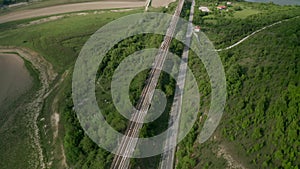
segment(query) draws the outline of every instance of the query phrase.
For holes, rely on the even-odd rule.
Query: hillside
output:
[[[232,168],[298,168],[300,156],[299,151],[300,146],[299,137],[300,128],[299,123],[300,99],[299,74],[300,28],[299,7],[281,6],[269,4],[234,3],[227,11],[214,11],[210,14],[200,13],[201,17],[196,19],[196,24],[200,24],[203,30],[214,43],[217,49],[225,49],[219,53],[225,67],[227,82],[227,88],[228,96],[225,111],[220,125],[211,140],[201,145],[197,142],[197,135],[201,130],[202,123],[195,125],[194,133],[182,142],[177,153],[178,163],[177,168],[223,168],[227,167]],[[201,75],[199,81],[203,95],[204,104],[201,112],[202,116],[208,110],[210,95],[209,82],[202,64],[194,58],[190,60],[190,66]],[[240,40],[266,26],[268,27],[252,35],[246,40],[231,49],[226,50],[225,48],[236,43]],[[198,2],[202,5],[212,5],[208,2],[204,3]],[[278,22],[273,26],[268,26]]]
[[[259,4],[234,1],[232,5],[228,6],[228,10],[217,10],[216,6],[224,3],[216,4],[210,0],[197,0],[194,24],[201,26],[201,30],[208,36],[218,50],[226,73],[227,85],[227,102],[221,123],[212,138],[203,144],[199,144],[197,139],[209,108],[211,92],[209,79],[204,66],[191,50],[189,64],[198,83],[201,96],[201,109],[198,115],[199,119],[188,135],[178,146],[176,157],[177,169],[205,168],[273,168],[296,169],[300,167],[300,83],[300,6],[282,6],[271,4]],[[95,144],[84,132],[76,116],[72,99],[72,72],[75,62],[82,47],[89,37],[103,25],[123,16],[144,11],[140,9],[126,11],[103,10],[99,11],[87,11],[82,14],[67,14],[52,20],[47,20],[48,17],[17,21],[0,24],[0,46],[14,46],[37,52],[52,65],[51,70],[58,74],[49,85],[46,97],[41,102],[41,111],[37,119],[39,130],[41,147],[44,155],[42,160],[48,168],[109,168],[113,155]],[[29,156],[35,153],[30,148],[30,140],[28,136],[31,130],[27,130],[28,125],[25,116],[29,111],[21,107],[26,103],[35,99],[35,94],[41,87],[36,70],[28,63],[28,67],[36,83],[32,89],[21,101],[11,105],[10,111],[5,112],[6,118],[16,119],[9,124],[15,128],[5,128],[5,134],[1,133],[0,164],[2,168],[33,168],[40,165],[29,163],[38,158]],[[109,90],[112,75],[117,66],[124,58],[138,50],[149,48],[157,48],[162,40],[163,36],[146,34],[128,38],[116,45],[109,52],[99,67],[96,93],[98,105],[105,106],[104,117],[117,130],[123,133],[127,126],[127,120],[118,113],[112,102]],[[159,88],[166,92],[168,97],[168,106],[162,117],[156,121],[143,127],[141,137],[149,137],[158,133],[166,128],[168,113],[174,92],[174,79],[163,73],[160,78]],[[137,102],[149,70],[139,73],[132,82],[130,88],[130,98],[133,103]],[[132,160],[132,168],[156,168],[161,156],[156,156],[149,158]],[[173,40],[170,51],[179,55],[183,48],[181,43]],[[149,9],[153,11],[172,13],[176,4],[171,4],[168,9],[164,8]],[[198,6],[208,6],[211,12],[205,13],[198,10]],[[30,24],[33,20],[44,19],[47,21]],[[181,17],[188,16],[188,6]],[[9,116],[11,111],[13,115],[19,113],[24,116]],[[14,148],[10,148],[11,143],[15,143]],[[15,163],[9,161],[14,158]],[[248,36],[247,40],[240,41]]]

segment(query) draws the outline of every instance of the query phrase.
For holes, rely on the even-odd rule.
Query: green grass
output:
[[[242,9],[244,10],[234,12],[233,16],[237,18],[239,18],[243,19],[251,15],[257,14],[261,12],[261,11],[254,9]]]
[[[65,70],[68,66],[73,65],[76,58],[79,53],[79,50],[83,45],[90,35],[91,35],[102,26],[109,22],[122,16],[142,11],[143,10],[135,10],[127,12],[110,12],[108,11],[102,14],[91,14],[84,16],[73,16],[67,17],[62,19],[41,24],[22,28],[14,29],[10,30],[10,29],[3,30],[0,34],[0,45],[6,46],[7,45],[12,45],[26,47],[35,50],[43,56],[54,65],[55,70],[60,73]]]

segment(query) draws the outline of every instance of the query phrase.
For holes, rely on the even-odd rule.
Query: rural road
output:
[[[181,111],[185,82],[187,71],[188,66],[189,46],[185,46],[182,56],[178,76],[176,82],[177,82],[176,86],[174,101],[171,110],[169,122],[169,127],[172,130],[168,130],[167,136],[167,140],[166,140],[164,149],[169,151],[163,152],[160,164],[159,169],[171,169],[175,168],[174,165],[174,161],[177,141],[179,128],[179,121],[175,119],[180,119],[181,115]],[[192,25],[194,14],[195,0],[193,0],[192,3],[190,10],[189,22],[186,34],[186,44],[190,44],[193,32],[193,25]],[[170,147],[175,147],[171,149],[170,148]]]
[[[151,6],[156,7],[168,6],[171,2],[175,2],[177,0],[151,0]]]
[[[102,1],[98,2],[93,2],[81,3],[69,4],[54,6],[43,8],[29,10],[17,11],[9,13],[5,15],[1,15],[0,18],[0,24],[12,21],[37,17],[52,15],[57,14],[80,11],[89,10],[110,9],[117,8],[129,8],[144,7],[145,5],[145,1],[134,1],[130,2],[118,1],[109,2],[111,1]]]

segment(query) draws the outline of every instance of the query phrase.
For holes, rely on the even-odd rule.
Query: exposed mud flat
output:
[[[32,87],[32,78],[29,73],[24,64],[24,61],[18,55],[14,54],[8,54],[0,53],[0,106],[6,104],[6,106],[10,102],[16,100],[19,96],[23,94]]]

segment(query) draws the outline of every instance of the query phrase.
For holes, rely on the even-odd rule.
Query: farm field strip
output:
[[[102,1],[98,2],[92,2],[82,3],[70,4],[54,6],[44,8],[29,10],[18,11],[9,13],[5,15],[0,16],[0,24],[3,23],[24,19],[38,17],[52,15],[66,13],[80,11],[92,10],[107,9],[128,8],[136,8],[145,6],[145,2],[143,1],[127,2],[122,1],[118,2],[117,1],[111,2],[105,1]]]

